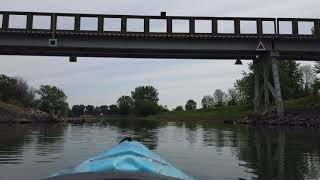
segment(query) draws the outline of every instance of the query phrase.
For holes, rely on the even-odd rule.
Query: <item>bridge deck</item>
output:
[[[251,59],[261,52],[257,52],[257,46],[260,41],[264,44],[265,51],[279,50],[281,59],[290,59],[313,60],[320,58],[320,19],[290,18],[212,17],[168,16],[164,13],[158,16],[116,15],[88,14],[55,13],[33,12],[16,12],[0,11],[0,54],[25,55],[74,56],[115,57],[139,57],[164,58],[232,59],[236,58]],[[165,30],[160,31],[153,28],[153,20],[162,20]],[[110,19],[118,21],[117,31],[109,21]],[[198,22],[206,22],[207,28],[205,33]],[[186,29],[176,29],[178,23],[186,24]],[[94,24],[95,28],[87,30],[85,22],[90,24]],[[50,45],[49,39],[56,39],[56,45]],[[133,25],[139,25],[140,29],[131,29],[133,19]],[[39,24],[46,24],[48,26],[39,28]],[[62,20],[69,17],[69,24]],[[12,22],[19,20],[18,25]],[[66,28],[61,26],[67,24]]]

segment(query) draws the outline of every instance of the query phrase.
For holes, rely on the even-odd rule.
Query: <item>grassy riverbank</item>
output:
[[[149,120],[170,121],[205,121],[220,122],[238,120],[242,117],[251,114],[253,110],[253,107],[249,105],[236,105],[238,106],[220,107],[214,109],[214,110],[210,111],[196,110],[192,111],[172,112],[168,112],[155,115],[145,118]],[[284,104],[286,108],[307,108],[313,106],[320,105],[320,97],[309,96],[309,97],[303,98],[285,101]],[[275,105],[271,105],[269,109],[275,109]],[[319,112],[320,114],[320,109]]]
[[[117,119],[131,119],[129,120],[141,119],[153,121],[207,121],[221,123],[227,121],[240,120],[240,118],[252,114],[253,108],[251,105],[235,105],[237,106],[218,107],[213,110],[209,111],[202,110],[200,109],[192,111],[171,112],[161,113],[156,115],[145,117],[137,117],[133,114],[124,116],[120,115],[110,116],[85,116],[77,118],[67,118],[63,119],[64,121],[77,122],[92,122],[104,120]],[[7,104],[0,101],[0,122],[12,122],[29,121],[33,121],[36,119],[41,119],[41,121],[45,121],[47,115],[44,113],[39,113],[35,111],[29,109],[25,109],[18,106]],[[308,108],[320,106],[320,96],[318,97],[311,96],[309,97],[303,98],[285,101],[284,104],[287,109],[308,109]],[[269,109],[275,109],[275,105],[271,105]]]
[[[239,106],[222,107],[218,107],[211,111],[197,110],[191,111],[173,112],[169,112],[163,113],[156,115],[147,117],[146,119],[151,120],[172,121],[212,121],[219,122],[235,120],[239,119],[241,116],[245,116],[252,112],[252,108],[248,105],[243,106],[237,105]]]
[[[285,107],[288,108],[301,108],[313,106],[317,106],[320,105],[320,96],[310,96],[308,97],[302,98],[290,100],[284,102]],[[319,111],[320,113],[320,110]]]

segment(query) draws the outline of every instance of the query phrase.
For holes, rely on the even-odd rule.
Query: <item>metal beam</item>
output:
[[[279,52],[277,51],[272,51],[271,54],[272,68],[274,84],[276,96],[275,98],[276,102],[277,112],[278,116],[281,117],[284,115],[283,101],[282,98],[280,82],[278,67],[277,57],[279,57]]]
[[[144,33],[149,33],[150,31],[150,19],[147,17],[148,18],[144,18]]]
[[[269,64],[268,59],[264,59],[263,62],[262,67],[263,65],[263,79],[264,85],[263,83],[264,89],[264,98],[265,98],[264,102],[265,104],[264,109],[264,113],[267,113],[268,112],[268,108],[270,103],[269,102],[269,90],[268,86],[269,78]]]
[[[71,35],[67,32],[63,34],[54,31],[50,33],[39,35],[26,35],[17,33],[13,34],[4,34],[0,33],[0,54],[25,55],[63,56],[75,56],[79,57],[83,56],[88,57],[110,57],[161,58],[194,59],[252,59],[256,58],[257,53],[256,49],[259,39],[228,37],[230,38],[222,38],[218,37],[214,40],[208,39],[194,39],[183,35],[179,36],[171,36],[171,38],[163,37],[138,35],[130,36],[113,36],[115,35],[98,36],[96,32],[95,35]],[[308,60],[313,61],[320,58],[320,43],[316,40],[286,40],[277,40],[276,47],[281,53],[278,59],[295,60]],[[59,42],[59,47],[49,47],[48,40],[52,38],[56,38]],[[272,40],[264,39],[264,45],[269,52],[272,48]]]
[[[2,19],[3,17],[2,22],[2,29],[7,30],[9,27],[9,13],[3,13],[3,15]]]
[[[254,66],[255,82],[254,101],[253,99],[254,107],[254,113],[258,113],[259,109],[260,102],[260,98],[259,98],[261,93],[260,88],[260,66],[261,62],[259,62],[259,61],[255,59],[253,62]]]
[[[104,17],[103,16],[99,16],[98,19],[98,31],[100,35],[104,33]]]
[[[296,60],[311,60],[320,59],[320,37],[317,35],[301,35],[298,33],[299,21],[315,22],[315,29],[319,28],[320,20],[307,18],[278,18],[244,17],[213,17],[169,16],[151,16],[129,15],[87,14],[61,13],[35,12],[20,12],[0,11],[3,16],[2,28],[0,30],[0,54],[26,55],[63,56],[118,57],[178,58],[189,59],[253,59],[257,55],[256,48],[261,39],[266,47],[266,51],[270,51],[275,48],[282,53],[277,59]],[[263,22],[266,21],[276,22],[278,26],[280,21],[292,21],[292,34],[287,35],[279,34],[279,26],[274,27],[276,34],[263,34]],[[9,15],[23,15],[27,16],[27,27],[24,29],[13,29],[9,28]],[[51,25],[50,30],[33,29],[33,16],[42,16],[51,16]],[[144,31],[139,33],[133,32],[127,32],[127,18],[133,18],[144,19]],[[62,16],[75,17],[74,30],[65,30],[61,29],[57,30],[57,16]],[[91,32],[80,29],[81,17],[94,17],[98,19],[98,29]],[[104,18],[121,18],[121,32],[105,31],[103,24]],[[181,19],[189,21],[189,33],[178,33],[172,32],[172,20]],[[156,33],[150,31],[150,23],[149,19],[164,19],[167,24],[167,28],[166,32]],[[240,21],[255,21],[257,24],[257,32],[253,34],[241,34]],[[208,20],[212,22],[212,33],[196,33],[196,20]],[[235,32],[227,34],[222,32],[218,32],[218,21],[229,20],[234,21],[234,26]],[[48,39],[59,39],[59,46],[55,47],[48,47]]]

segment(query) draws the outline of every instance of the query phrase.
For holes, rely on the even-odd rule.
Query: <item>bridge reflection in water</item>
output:
[[[320,149],[318,141],[319,129],[289,128],[282,129],[276,128],[259,128],[231,126],[198,122],[162,123],[153,123],[142,121],[137,122],[125,120],[119,121],[109,121],[102,124],[64,125],[0,125],[0,174],[1,179],[18,179],[23,171],[27,170],[28,174],[24,175],[24,179],[39,179],[59,169],[70,167],[95,154],[111,147],[119,141],[123,136],[132,136],[180,168],[199,179],[212,179],[216,178],[225,179],[231,178],[258,179],[287,179],[294,180],[320,178]]]

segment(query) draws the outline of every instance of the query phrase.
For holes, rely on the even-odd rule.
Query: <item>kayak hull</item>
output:
[[[193,180],[193,178],[189,176],[166,161],[156,154],[151,151],[139,142],[133,141],[124,141],[109,150],[101,153],[81,163],[77,166],[75,168],[66,170],[53,174],[52,177],[70,174],[87,173],[92,173],[115,172],[117,173],[122,172],[134,172],[145,173],[180,179],[189,180]]]

